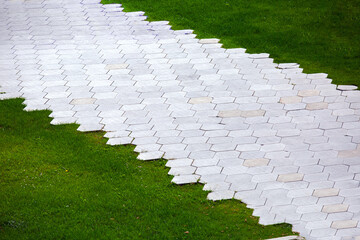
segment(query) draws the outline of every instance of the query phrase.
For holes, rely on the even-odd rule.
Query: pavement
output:
[[[260,217],[259,223],[266,225],[285,222],[293,225],[293,229],[308,239],[360,239],[360,92],[353,86],[335,86],[326,74],[304,74],[297,63],[274,63],[267,53],[248,54],[244,48],[224,49],[217,39],[197,39],[192,30],[173,31],[167,21],[147,22],[143,12],[124,12],[120,4],[103,5],[97,0],[30,0],[0,0],[0,99],[24,97],[27,111],[47,109],[51,110],[52,124],[79,123],[79,131],[104,131],[110,145],[134,144],[141,160],[168,159],[169,174],[174,175],[173,182],[179,184],[199,182],[204,183],[204,190],[209,190],[208,199],[215,200],[236,198],[254,210],[253,215]]]

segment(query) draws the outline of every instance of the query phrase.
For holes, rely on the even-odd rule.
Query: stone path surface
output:
[[[167,22],[147,22],[143,12],[124,12],[119,4],[103,5],[97,0],[30,0],[0,0],[0,99],[19,97],[25,98],[26,110],[50,109],[53,124],[80,123],[79,131],[105,130],[109,145],[134,144],[141,160],[150,160],[163,157],[168,159],[169,174],[174,175],[173,182],[179,184],[202,181],[205,190],[212,190],[208,198],[214,200],[235,198],[245,202],[260,219],[260,224],[288,223],[293,224],[293,229],[308,239],[359,239],[360,233],[360,92],[353,86],[335,86],[325,74],[304,74],[298,64],[277,64],[266,54],[247,54],[244,49],[223,49],[216,39],[197,39],[191,30],[173,31]]]

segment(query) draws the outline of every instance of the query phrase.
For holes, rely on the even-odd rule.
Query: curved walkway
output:
[[[166,158],[175,183],[182,184],[200,181],[205,184],[203,189],[213,191],[207,196],[213,200],[236,198],[248,204],[262,224],[289,223],[307,239],[353,239],[360,235],[359,221],[360,217],[360,92],[353,86],[335,86],[325,74],[304,74],[298,64],[277,64],[266,54],[247,54],[244,49],[223,49],[216,39],[196,39],[191,30],[173,31],[167,22],[146,22],[142,12],[124,13],[120,5],[102,5],[96,0],[51,0],[0,0],[0,99],[19,97],[25,98],[26,110],[51,109],[52,124],[80,123],[79,131],[105,130],[110,144],[134,144],[141,160]]]

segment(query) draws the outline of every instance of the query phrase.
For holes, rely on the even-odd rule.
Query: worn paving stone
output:
[[[304,174],[298,173],[290,173],[288,174],[280,174],[277,179],[277,181],[282,182],[294,182],[303,180]]]
[[[345,204],[336,204],[332,205],[325,205],[322,210],[322,212],[332,213],[341,212],[346,212],[348,210],[349,206]]]
[[[282,97],[280,100],[281,103],[286,104],[291,104],[300,103],[302,100],[302,98],[297,96],[291,96],[287,97]]]
[[[337,196],[339,193],[339,189],[333,188],[328,188],[326,189],[318,189],[314,190],[313,195],[313,196],[318,197],[326,197]]]
[[[358,223],[358,221],[352,220],[344,220],[342,221],[334,221],[331,226],[332,228],[339,229],[349,228],[353,228],[357,227]]]
[[[194,104],[209,103],[213,100],[212,99],[211,97],[200,97],[198,98],[191,98],[189,101],[189,103]]]
[[[269,159],[263,158],[259,158],[257,159],[248,159],[243,162],[243,165],[247,167],[251,167],[264,166],[268,165],[269,161]]]
[[[143,12],[124,12],[120,4],[102,5],[99,0],[60,0],[56,6],[49,0],[24,1],[0,0],[2,5],[0,31],[14,37],[1,37],[0,45],[0,99],[23,97],[26,111],[51,109],[52,124],[79,123],[79,131],[105,131],[110,145],[134,144],[141,160],[153,160],[163,157],[168,160],[169,174],[174,175],[173,182],[179,184],[193,183],[198,181],[205,184],[204,190],[210,190],[209,199],[216,200],[235,198],[245,202],[260,219],[261,224],[289,223],[307,239],[356,239],[360,234],[358,225],[360,173],[360,94],[356,86],[335,86],[325,74],[304,74],[297,63],[274,63],[268,54],[248,54],[245,49],[223,49],[218,39],[197,39],[192,30],[172,30],[167,21],[147,22]]]

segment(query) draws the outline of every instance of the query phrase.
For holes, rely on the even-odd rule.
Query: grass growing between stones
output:
[[[255,0],[251,1],[245,0],[121,0],[103,0],[102,3],[121,3],[127,11],[144,11],[150,20],[168,20],[174,29],[194,29],[196,34],[201,38],[219,38],[226,48],[244,47],[251,53],[258,53],[265,52],[270,53],[275,62],[283,63],[294,62],[300,63],[305,73],[315,73],[324,72],[329,74],[335,84],[353,84],[360,87],[360,0],[320,0],[316,1],[308,0]]]
[[[84,133],[76,132],[76,124],[56,126],[50,125],[49,111],[41,111],[27,112],[23,111],[22,99],[0,101],[0,239],[177,239],[263,239],[293,234],[290,225],[286,224],[263,226],[258,224],[258,219],[251,216],[252,210],[246,208],[245,204],[235,200],[216,202],[206,200],[207,193],[202,190],[202,185],[198,184],[179,186],[170,183],[171,177],[167,175],[169,169],[164,166],[165,160],[146,162],[137,160],[132,146],[108,146],[102,132]]]

